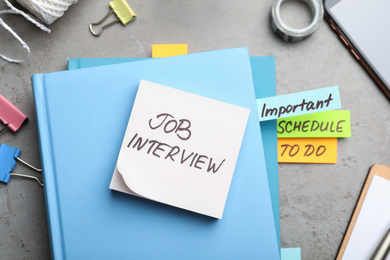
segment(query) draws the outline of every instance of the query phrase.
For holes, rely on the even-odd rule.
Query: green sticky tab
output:
[[[277,128],[278,138],[307,138],[312,137],[329,138],[334,137],[339,138],[350,137],[351,133],[350,110],[331,110],[329,111],[321,112],[286,118],[277,120]]]
[[[136,15],[132,9],[129,5],[125,0],[114,0],[110,2],[109,5],[113,10],[124,26],[125,25],[136,18]]]

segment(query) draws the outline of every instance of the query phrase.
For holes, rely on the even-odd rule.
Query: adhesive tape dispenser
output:
[[[273,3],[271,13],[271,27],[274,32],[285,41],[300,41],[308,37],[318,28],[320,24],[323,19],[324,13],[324,9],[321,0],[300,0],[306,3],[309,7],[313,16],[313,20],[307,27],[300,29],[295,29],[288,26],[282,21],[280,14],[280,10],[281,4],[286,0],[275,0]]]

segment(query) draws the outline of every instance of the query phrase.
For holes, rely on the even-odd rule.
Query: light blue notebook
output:
[[[280,259],[279,251],[274,221],[254,92],[251,68],[247,49],[239,48],[180,56],[45,74],[37,74],[32,77],[34,98],[36,104],[38,127],[52,250],[54,259],[246,259]],[[247,126],[222,219],[217,220],[191,212],[113,191],[108,189],[122,140],[140,79],[146,80],[251,109]]]
[[[269,120],[260,123],[267,170],[270,189],[275,225],[277,233],[279,247],[280,249],[280,225],[279,202],[279,189],[278,166],[277,143],[277,129],[276,120]],[[252,68],[253,80],[256,98],[263,98],[277,95],[276,93],[275,58],[270,56],[251,56],[250,60]],[[121,63],[144,60],[152,58],[70,58],[68,61],[68,70]]]
[[[275,224],[278,240],[278,244],[281,251],[281,259],[284,260],[300,259],[300,248],[281,248],[280,235],[280,223],[279,200],[279,188],[278,167],[277,144],[277,129],[276,120],[265,121],[260,122],[263,143],[263,147],[265,152],[266,165],[270,190],[274,217]],[[262,98],[276,96],[275,58],[270,56],[251,56],[250,60],[252,68],[253,80],[256,98]],[[68,61],[68,70],[121,63],[144,60],[152,58],[70,58]]]

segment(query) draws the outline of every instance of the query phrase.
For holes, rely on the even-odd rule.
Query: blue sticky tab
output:
[[[10,174],[13,170],[15,167],[16,163],[16,159],[19,155],[21,151],[20,149],[12,147],[2,143],[1,145],[0,143],[0,181],[7,183],[9,182],[11,176]]]
[[[340,96],[338,86],[329,87],[296,93],[257,99],[256,99],[259,116],[259,121],[263,121],[288,117],[330,110],[339,109],[341,108]]]

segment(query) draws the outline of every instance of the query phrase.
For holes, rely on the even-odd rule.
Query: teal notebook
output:
[[[279,189],[278,166],[277,143],[277,131],[276,120],[269,120],[260,123],[267,170],[272,202],[273,212],[279,247],[280,249],[280,225],[279,202]],[[263,98],[277,95],[276,93],[275,58],[270,56],[251,56],[250,60],[252,68],[253,80],[256,98]],[[148,59],[152,58],[70,58],[68,61],[68,70],[121,63]]]
[[[37,118],[42,165],[44,173],[45,191],[53,259],[244,259],[280,259],[278,244],[274,221],[254,92],[251,68],[247,49],[240,48],[172,57],[45,74],[33,75],[32,79]],[[251,111],[225,208],[223,219],[217,220],[191,212],[113,191],[108,188],[131,110],[140,79],[146,80],[233,104],[249,108]]]

